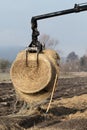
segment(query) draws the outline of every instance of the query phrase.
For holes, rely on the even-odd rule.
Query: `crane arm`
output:
[[[36,16],[32,17],[31,21],[32,35],[32,41],[30,45],[31,47],[32,45],[36,46],[41,42],[38,41],[38,37],[40,33],[39,32],[37,28],[37,20],[40,20],[53,17],[64,15],[74,13],[78,13],[83,11],[87,11],[87,3],[83,3],[81,4],[76,4],[75,3],[74,8],[69,9],[55,12],[50,13]]]
[[[84,2],[84,6],[83,4],[76,4],[75,3],[74,8],[60,11],[50,13],[36,16],[32,17],[31,22],[32,24],[36,23],[37,19],[38,20],[54,17],[64,15],[72,13],[78,13],[82,11],[87,11],[87,4],[86,6]]]

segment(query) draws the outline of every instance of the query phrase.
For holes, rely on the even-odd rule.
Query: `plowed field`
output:
[[[45,104],[44,104],[37,108],[39,109],[32,108],[32,110],[28,108],[23,108],[23,102],[20,102],[20,101],[16,103],[16,96],[15,91],[13,87],[12,83],[0,83],[0,130],[43,130],[87,130],[87,77],[74,77],[72,78],[60,78],[58,87],[54,95],[53,100],[49,111],[46,115],[46,109],[48,105],[49,100],[46,101]]]

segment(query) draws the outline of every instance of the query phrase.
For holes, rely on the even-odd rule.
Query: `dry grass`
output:
[[[81,77],[87,77],[87,72],[61,72],[60,74],[60,78],[68,78]]]
[[[57,106],[62,106],[62,105],[66,107],[72,108],[73,106],[73,108],[82,109],[85,107],[86,107],[87,101],[87,94],[84,94],[80,96],[75,96],[71,98],[61,98],[61,100],[59,100],[53,101],[55,102]],[[53,104],[54,104],[55,103],[53,103]]]
[[[10,80],[10,74],[5,72],[6,73],[0,73],[0,82],[9,82]]]

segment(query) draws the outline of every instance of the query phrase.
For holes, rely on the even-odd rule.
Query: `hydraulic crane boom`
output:
[[[32,24],[38,20],[44,19],[57,16],[64,15],[72,13],[77,13],[82,11],[86,11],[87,9],[87,5],[83,4],[85,5],[81,4],[76,4],[75,3],[74,8],[60,11],[50,13],[36,16],[32,17],[31,22]]]
[[[64,15],[72,13],[78,13],[83,11],[87,11],[87,3],[83,3],[81,4],[76,4],[75,3],[74,8],[69,9],[55,12],[50,13],[36,16],[32,17],[31,22],[32,28],[31,26],[32,30],[32,41],[30,45],[28,46],[30,47],[34,46],[38,47],[40,44],[39,40],[38,42],[38,37],[40,33],[39,32],[37,28],[37,20],[39,20],[53,17]],[[39,51],[41,51],[40,49]]]

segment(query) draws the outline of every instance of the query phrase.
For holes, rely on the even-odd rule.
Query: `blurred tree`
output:
[[[58,40],[52,39],[49,35],[43,34],[45,35],[41,35],[39,39],[41,43],[45,45],[45,48],[48,48],[53,49],[59,52],[58,48],[58,44],[59,44]]]
[[[2,59],[0,59],[0,70],[3,72],[7,71],[5,70],[9,68],[11,64],[8,60]]]
[[[84,56],[80,58],[80,63],[81,71],[87,71],[87,56],[85,54]]]
[[[80,71],[80,69],[79,58],[77,54],[74,53],[76,52],[73,52],[69,53],[66,59],[66,63],[65,63],[64,67],[66,71],[73,72]]]
[[[77,57],[79,56],[74,53],[76,52],[72,52],[68,54],[67,58],[67,62],[72,61],[76,61],[80,58]]]

